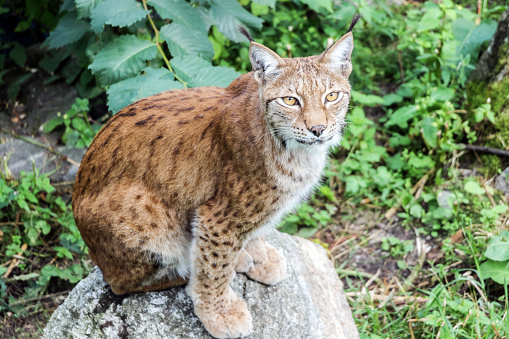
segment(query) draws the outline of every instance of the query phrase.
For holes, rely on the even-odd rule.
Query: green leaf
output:
[[[101,84],[108,85],[133,76],[146,66],[146,61],[155,58],[157,51],[157,46],[152,42],[145,40],[141,40],[132,35],[124,35],[116,39],[106,46],[102,51],[98,53],[95,59],[89,67],[93,74],[98,74]]]
[[[390,106],[396,103],[402,102],[403,101],[403,97],[399,95],[395,94],[388,94],[383,97],[383,105],[386,106]]]
[[[407,121],[411,119],[416,115],[417,111],[417,107],[413,105],[408,105],[410,106],[405,106],[400,108],[393,113],[390,117],[390,119],[383,125],[386,127],[397,125],[402,126],[403,122],[405,125]]]
[[[190,27],[192,29],[198,31],[208,32],[210,25],[207,25],[203,17],[202,12],[197,9],[199,8],[192,7],[189,3],[184,0],[149,0],[148,4],[154,7],[159,15],[164,19],[171,19],[175,23]]]
[[[45,42],[51,49],[58,48],[62,47],[77,41],[82,37],[90,30],[90,26],[87,22],[80,20],[76,18],[75,14],[68,14],[60,19],[55,29],[51,32],[49,36]]]
[[[185,87],[180,82],[174,81],[174,78],[171,72],[163,68],[158,69],[146,68],[143,75],[139,75],[135,77],[117,83],[111,86],[107,91],[108,97],[108,105],[110,110],[115,113],[132,103],[140,99],[169,90],[176,89],[181,89]]]
[[[253,0],[253,2],[262,5],[266,5],[272,8],[275,8],[276,0]]]
[[[490,278],[496,282],[503,285],[509,285],[509,262],[505,261],[493,261],[488,259],[487,261],[480,265],[480,269],[483,279],[487,279]]]
[[[432,101],[439,101],[444,102],[450,100],[454,97],[454,89],[450,88],[446,88],[440,87],[433,90],[430,97]]]
[[[307,227],[300,229],[296,234],[296,235],[304,238],[308,238],[313,236],[319,229],[319,227]]]
[[[410,214],[411,215],[416,218],[421,218],[423,214],[423,207],[418,204],[416,204],[411,207],[409,212]]]
[[[509,260],[509,232],[504,230],[501,234],[490,239],[487,249],[484,255],[489,259],[496,261],[505,261]]]
[[[88,126],[84,120],[79,118],[76,118],[72,120],[72,124],[73,128],[82,133],[84,133],[87,129],[88,131]]]
[[[25,48],[20,44],[16,42],[15,44],[14,42],[14,47],[9,54],[10,58],[17,64],[22,68],[25,64],[27,58]]]
[[[218,28],[220,32],[224,34],[228,38],[236,42],[245,42],[246,38],[238,30],[238,26],[248,26],[259,29],[262,27],[263,20],[252,15],[247,11],[235,0],[211,0],[210,12],[213,18],[213,22]]]
[[[458,18],[452,25],[452,32],[461,43],[458,47],[457,51],[458,55],[464,55],[462,56],[471,55],[472,57],[471,62],[476,62],[479,50],[483,43],[490,40],[496,31],[497,23],[492,20],[486,20],[477,26],[474,21],[463,18]]]
[[[165,40],[173,57],[179,57],[187,55],[196,55],[211,61],[214,55],[214,50],[212,44],[209,39],[206,31],[196,31],[185,26],[173,22],[172,24],[166,25],[161,28],[160,33],[161,37]]]
[[[102,0],[74,0],[79,19],[86,18],[90,18],[92,11]]]
[[[319,12],[320,8],[324,8],[328,11],[332,13],[332,1],[330,0],[301,0],[301,2],[306,4],[313,10],[317,12]]]
[[[43,69],[49,73],[53,73],[59,66],[70,54],[70,49],[66,48],[67,49],[63,49],[57,50],[52,56],[48,56],[47,53],[44,58],[39,61],[39,66]]]
[[[448,219],[452,217],[453,215],[453,213],[451,209],[447,209],[442,207],[437,207],[433,212],[433,218],[441,220],[442,219]]]
[[[214,67],[209,62],[198,57],[181,57],[172,59],[170,62],[172,66],[181,79],[187,82],[189,87],[214,86],[226,87],[241,74],[230,68],[224,67]]]
[[[26,201],[24,200],[17,200],[19,207],[27,211],[30,211],[29,207]]]
[[[380,105],[384,104],[384,99],[378,96],[374,95],[367,95],[357,91],[353,90],[351,91],[352,99],[355,101],[367,106],[373,106]]]
[[[323,196],[327,198],[331,201],[333,202],[335,201],[335,197],[333,192],[330,188],[329,186],[324,185],[320,187],[320,192]]]
[[[466,192],[476,195],[480,195],[485,194],[485,190],[476,182],[474,181],[470,181],[466,183],[465,182],[464,188]]]
[[[151,11],[143,9],[142,4],[134,0],[106,0],[101,2],[92,10],[91,17],[92,18],[91,25],[92,30],[98,33],[102,32],[105,24],[120,27],[124,27],[129,26],[145,18]]]
[[[48,235],[51,230],[51,226],[44,220],[38,220],[36,223],[36,227],[40,229],[44,235]]]
[[[422,121],[422,132],[423,138],[428,146],[431,148],[436,148],[437,144],[437,135],[438,129],[436,125],[436,123],[434,119],[428,116],[426,116]]]
[[[436,29],[440,27],[442,22],[441,21],[443,14],[439,7],[435,5],[437,7],[428,7],[426,13],[422,16],[418,26],[418,32],[422,32],[431,30]]]
[[[193,78],[189,81],[188,86],[191,87],[197,87],[212,86],[225,87],[229,86],[231,82],[241,75],[233,69],[228,67],[214,67],[210,66],[202,70],[193,76]]]

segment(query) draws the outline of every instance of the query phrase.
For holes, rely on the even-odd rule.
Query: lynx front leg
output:
[[[283,280],[286,275],[286,259],[273,247],[266,243],[264,238],[257,238],[252,240],[245,246],[245,250],[250,257],[252,258],[253,264],[247,272],[246,274],[252,279],[268,285],[274,285]]]
[[[252,319],[244,301],[236,296],[229,284],[234,272],[235,265],[242,246],[241,241],[229,232],[230,228],[221,229],[218,225],[208,225],[202,223],[195,228],[195,239],[193,247],[193,269],[188,288],[189,293],[193,301],[195,312],[209,332],[216,338],[234,338],[246,336],[252,332]]]

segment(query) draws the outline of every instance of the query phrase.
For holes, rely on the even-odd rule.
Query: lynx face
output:
[[[255,43],[251,44],[250,56],[255,72],[255,79],[259,82],[261,106],[265,108],[265,116],[272,136],[284,146],[290,149],[301,148],[314,152],[340,143],[350,96],[350,86],[348,79],[352,69],[350,58],[353,47],[353,36],[349,33],[321,55],[304,58],[283,59],[267,48]]]

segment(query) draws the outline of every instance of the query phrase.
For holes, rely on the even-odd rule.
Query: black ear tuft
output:
[[[355,14],[353,18],[349,28],[347,32],[348,33],[352,31],[354,27],[362,16],[361,14]]]
[[[255,41],[245,27],[241,26],[238,27],[239,32],[245,36],[246,36],[247,39],[251,42],[255,42]]]

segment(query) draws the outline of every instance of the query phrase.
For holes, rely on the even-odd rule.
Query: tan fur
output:
[[[87,245],[92,259],[101,269],[107,282],[116,294],[161,289],[186,283],[198,316],[212,335],[219,338],[245,336],[252,331],[252,320],[244,302],[235,295],[228,284],[235,270],[245,272],[251,278],[270,285],[275,284],[284,278],[286,270],[285,258],[264,241],[263,235],[280,221],[281,217],[304,199],[318,182],[331,145],[339,143],[350,96],[350,86],[347,79],[351,71],[350,57],[353,41],[349,32],[331,48],[321,55],[305,58],[283,59],[262,45],[252,42],[250,55],[254,71],[238,78],[227,88],[199,88],[162,93],[136,102],[116,114],[98,134],[83,159],[74,188],[73,207],[76,222]],[[301,107],[286,107],[280,103],[282,97],[298,97]],[[342,93],[342,99],[332,104],[325,101],[325,95],[334,91]],[[314,136],[310,129],[321,124],[325,129],[320,137]]]

